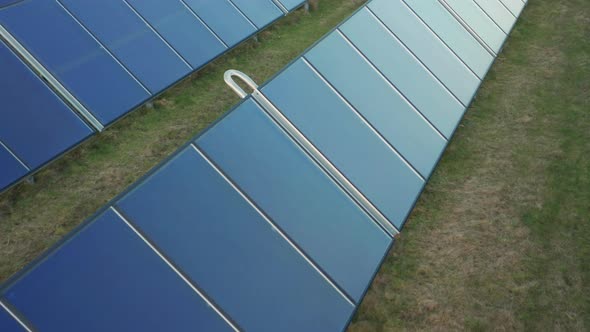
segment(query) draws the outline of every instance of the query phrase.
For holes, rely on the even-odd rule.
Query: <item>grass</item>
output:
[[[586,0],[531,0],[505,48],[481,89],[400,238],[381,270],[349,331],[444,330],[529,330],[584,331],[590,329],[590,2]]]
[[[529,5],[467,114],[408,223],[378,275],[349,331],[446,330],[590,330],[590,2],[586,0],[530,0]],[[266,80],[358,7],[363,1],[321,0],[319,9],[310,15],[298,13],[287,18],[261,35],[260,43],[249,42],[228,54],[159,98],[154,109],[141,109],[40,173],[36,185],[23,184],[0,196],[0,280],[4,280],[36,257],[117,194],[236,103],[238,99],[222,82],[223,72],[229,68],[240,69],[261,83]]]

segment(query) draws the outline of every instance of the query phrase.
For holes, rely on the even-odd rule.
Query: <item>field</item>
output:
[[[349,331],[446,330],[547,330],[582,331],[590,329],[590,0],[531,0],[461,125],[409,221],[366,297]],[[153,107],[140,109],[39,173],[34,184],[21,184],[0,196],[0,281],[5,280],[48,248],[194,135],[218,118],[239,100],[223,82],[223,72],[230,68],[242,70],[261,84],[365,2],[358,0],[321,0],[318,9],[310,14],[299,12],[284,19],[261,34],[258,41],[248,41],[158,98]]]

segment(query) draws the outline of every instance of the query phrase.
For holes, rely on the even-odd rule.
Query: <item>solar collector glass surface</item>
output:
[[[0,165],[2,165],[2,169],[0,172],[0,188],[4,188],[9,186],[19,179],[24,176],[28,173],[28,169],[24,166],[0,143]]]
[[[266,26],[282,16],[283,12],[270,0],[232,0],[233,3],[255,24],[258,29],[260,29]]]
[[[112,210],[108,210],[43,260],[38,266],[21,277],[3,293],[6,301],[19,310],[36,329],[44,331],[183,331],[196,329],[206,331],[234,331],[231,327],[154,252]]]
[[[360,299],[392,240],[385,232],[342,191],[309,157],[305,152],[282,131],[256,103],[249,99],[236,110],[201,136],[196,143],[297,245],[347,293],[356,301]]]
[[[451,137],[465,110],[465,106],[460,103],[453,95],[408,52],[403,47],[401,43],[385,28],[376,20],[368,10],[364,9],[357,13],[346,22],[339,27],[343,33],[401,92],[446,138]]]
[[[256,32],[256,28],[227,0],[182,0],[231,48],[252,34]]]
[[[97,0],[89,1],[67,0],[58,0],[116,57],[153,94],[160,92],[189,73],[192,68],[179,57],[172,48],[168,46],[160,36],[155,32],[122,0]]]
[[[0,41],[0,98],[4,104],[0,111],[0,141],[7,145],[29,168],[37,168],[48,162],[56,156],[73,147],[93,133],[91,129],[33,72],[4,44]]]
[[[451,92],[465,105],[469,104],[480,84],[480,79],[427,27],[402,0],[373,0],[367,6],[405,45],[442,83]]]
[[[519,0],[501,0],[502,3],[511,11],[514,16],[518,17],[521,13],[523,8],[524,8],[525,4],[523,1]]]
[[[446,145],[446,141],[409,102],[404,99],[387,80],[380,75],[339,33],[335,32],[328,36],[308,52],[305,57],[343,96],[358,111],[366,118],[408,162],[421,173],[424,178],[428,178]]]
[[[511,31],[512,27],[516,21],[515,17],[510,11],[500,0],[474,0],[487,14],[505,33],[509,33]]]
[[[262,88],[262,91],[287,118],[364,194],[399,230],[422,187],[424,182],[392,149],[371,130],[352,109],[317,76],[310,67],[301,60],[298,60]]]
[[[453,16],[446,8],[444,8],[438,0],[404,0],[404,1],[456,54],[477,74],[480,79],[484,78],[494,59],[494,58]]]
[[[298,0],[278,0],[287,10],[291,11],[304,4],[305,2],[306,1]]]
[[[0,10],[0,23],[53,75],[104,125],[108,125],[145,100],[150,96],[122,66],[107,52],[55,1],[28,1]]]
[[[127,0],[143,18],[151,24],[158,32],[186,61],[190,63],[193,69],[199,68],[226,50],[226,47],[182,2],[178,1],[144,0]]]
[[[24,332],[26,331],[18,321],[8,312],[1,306],[0,307],[0,328],[1,328],[3,332]],[[1,297],[0,301],[2,301]]]
[[[192,147],[188,147],[134,190],[117,204],[129,219],[173,261],[243,329],[249,331],[337,331],[342,329],[353,308],[302,256],[281,237],[256,209],[252,206]]]
[[[500,51],[504,41],[507,37],[504,31],[489,17],[486,14],[474,1],[456,0],[445,0],[451,7],[477,34],[496,54]]]

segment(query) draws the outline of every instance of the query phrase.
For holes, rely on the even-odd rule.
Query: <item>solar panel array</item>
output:
[[[302,4],[304,0],[167,0],[114,0],[92,1],[58,0],[0,1],[0,98],[4,104],[0,116],[0,191],[28,176],[95,133],[102,130],[161,92]]]
[[[0,312],[0,326],[11,331],[22,327],[44,331],[204,330],[213,331],[344,331],[441,155],[501,47],[488,49],[494,38],[483,37],[485,29],[468,24],[472,10],[491,19],[489,27],[514,24],[525,2],[502,0],[452,2],[447,0],[372,0],[262,87],[257,87],[239,105],[104,208],[50,252],[5,285],[0,295],[0,301],[6,312]],[[513,17],[502,24],[495,9],[499,3]],[[507,39],[504,31],[500,45]]]

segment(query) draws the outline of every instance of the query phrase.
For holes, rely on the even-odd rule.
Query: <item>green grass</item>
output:
[[[377,277],[349,331],[443,330],[572,330],[582,331],[590,328],[590,0],[530,0],[527,8],[461,125],[408,223]],[[4,280],[38,255],[237,102],[237,98],[222,82],[223,71],[230,68],[242,70],[259,82],[265,81],[359,6],[363,1],[321,0],[319,10],[309,15],[298,12],[262,34],[260,43],[248,42],[165,94],[155,104],[155,109],[138,111],[40,173],[36,185],[21,185],[0,197],[0,280]]]
[[[503,52],[486,80],[400,238],[377,277],[350,331],[440,330],[527,330],[531,331],[548,330],[579,331],[590,330],[590,0],[531,0]]]

